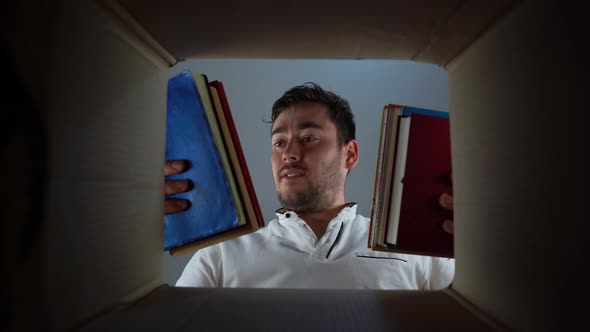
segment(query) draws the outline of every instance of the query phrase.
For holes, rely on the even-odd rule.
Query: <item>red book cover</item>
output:
[[[453,236],[445,232],[442,227],[443,220],[447,218],[452,219],[452,212],[444,210],[439,204],[439,198],[442,193],[452,194],[452,185],[450,176],[451,166],[450,128],[448,118],[439,117],[413,113],[411,117],[405,169],[403,180],[403,190],[396,248],[398,250],[445,257],[453,257]]]
[[[219,97],[226,120],[237,154],[239,163],[241,167],[248,190],[248,193],[256,215],[257,221],[260,227],[264,227],[264,221],[257,198],[251,178],[244,155],[232,115],[230,107],[222,82],[218,81],[214,81],[209,84],[218,90]]]

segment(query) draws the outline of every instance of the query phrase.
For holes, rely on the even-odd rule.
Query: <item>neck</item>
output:
[[[319,239],[325,234],[327,227],[331,220],[333,220],[344,207],[344,201],[342,198],[342,202],[338,202],[327,208],[320,211],[304,212],[298,213],[299,217],[305,221],[310,227],[313,231],[318,239]]]

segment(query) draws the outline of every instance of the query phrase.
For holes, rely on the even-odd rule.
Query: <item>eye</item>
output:
[[[307,136],[302,139],[302,141],[305,143],[309,143],[317,140],[319,138],[311,136]]]
[[[272,145],[273,148],[279,148],[283,146],[284,144],[284,142],[282,141],[275,141]]]

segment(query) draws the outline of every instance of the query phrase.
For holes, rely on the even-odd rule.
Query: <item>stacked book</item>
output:
[[[190,167],[186,172],[169,176],[166,180],[191,180],[192,188],[187,192],[166,196],[172,199],[187,199],[190,203],[190,207],[187,211],[164,215],[164,250],[168,250],[172,255],[186,254],[207,246],[253,232],[265,225],[263,219],[239,139],[223,84],[219,81],[209,81],[205,74],[194,75],[189,71],[185,71],[168,80],[167,95],[166,148],[166,160],[188,160]]]
[[[452,195],[449,114],[445,112],[405,106],[389,104],[383,108],[379,150],[372,203],[369,245],[373,250],[444,257],[453,257],[453,236],[443,229],[442,224],[445,219],[452,219],[452,211],[443,209],[439,203],[440,196],[445,193]]]

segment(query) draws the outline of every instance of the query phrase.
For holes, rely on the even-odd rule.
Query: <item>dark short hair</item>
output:
[[[292,88],[287,91],[274,103],[272,108],[271,123],[274,123],[282,111],[290,106],[302,103],[316,103],[324,105],[328,108],[330,117],[336,126],[338,142],[339,146],[349,142],[355,138],[355,127],[354,116],[352,112],[348,101],[332,92],[325,90],[315,83],[311,82],[307,82],[303,84]]]

